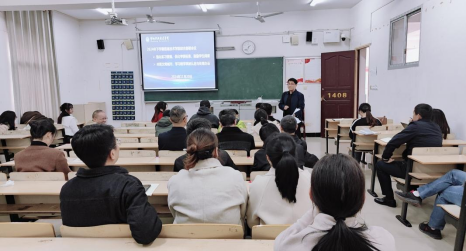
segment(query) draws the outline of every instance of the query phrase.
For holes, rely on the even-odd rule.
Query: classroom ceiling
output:
[[[149,7],[153,7],[153,13],[155,17],[195,16],[216,15],[251,14],[255,14],[257,9],[255,0],[158,0],[154,1],[140,0],[116,0],[115,2],[117,15],[122,18],[139,18],[144,19],[146,14],[150,13]],[[0,4],[0,10],[41,10],[45,9],[54,10],[58,10],[68,15],[78,19],[103,19],[107,17],[95,9],[99,8],[102,9],[111,8],[111,0],[41,0],[40,2],[36,0],[2,0]],[[262,0],[260,9],[262,13],[316,10],[329,9],[340,9],[351,8],[362,0],[313,0],[321,2],[312,7],[309,4],[312,0]],[[207,12],[203,12],[198,4],[203,3],[207,8]]]

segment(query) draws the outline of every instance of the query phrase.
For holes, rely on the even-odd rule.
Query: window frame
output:
[[[421,35],[419,38],[419,60],[415,62],[406,63],[407,50],[408,22],[408,18],[411,16],[419,13],[421,21],[420,22],[420,30],[422,26],[422,6],[417,7],[412,9],[402,14],[395,17],[390,20],[389,32],[389,48],[388,65],[388,69],[391,70],[396,69],[400,69],[412,67],[418,67],[421,60]],[[403,63],[399,64],[392,64],[392,47],[393,27],[394,23],[401,20],[403,20],[404,37],[403,42],[404,40],[404,46]]]

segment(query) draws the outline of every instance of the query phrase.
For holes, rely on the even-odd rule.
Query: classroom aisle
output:
[[[408,229],[398,221],[395,216],[401,213],[401,202],[397,199],[397,208],[391,208],[379,205],[374,202],[373,198],[370,194],[366,193],[366,200],[362,212],[362,217],[365,219],[367,226],[382,226],[391,233],[395,238],[397,250],[402,251],[422,250],[426,251],[453,250],[456,233],[456,229],[448,223],[442,232],[443,240],[436,240],[427,236],[419,231],[418,226],[420,222],[428,221],[435,201],[435,197],[429,198],[423,201],[423,207],[417,208],[410,206],[408,208],[408,219],[414,227]],[[325,138],[307,138],[308,151],[316,155],[320,158],[325,155]],[[329,139],[329,153],[336,153],[336,146],[333,139]],[[371,170],[365,169],[366,185],[366,190],[370,185]],[[348,153],[349,143],[344,143],[340,145],[340,153]],[[375,191],[380,197],[381,193],[380,186],[376,178]],[[393,183],[394,192],[396,190],[395,183]],[[371,162],[370,158],[366,157],[367,161]]]

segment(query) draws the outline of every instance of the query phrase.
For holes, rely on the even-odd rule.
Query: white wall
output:
[[[0,11],[0,74],[0,88],[1,92],[0,99],[0,113],[7,110],[14,110],[14,100],[13,91],[10,55],[9,48],[8,35],[6,26],[5,13]]]
[[[139,62],[136,48],[128,51],[121,45],[124,39],[136,39],[136,31],[134,25],[122,26],[109,26],[104,24],[103,20],[75,20],[65,15],[54,15],[54,23],[57,59],[59,67],[61,102],[82,103],[97,101],[105,101],[107,105],[107,111],[111,111],[110,70],[134,71],[135,75],[136,120],[147,121],[152,117],[154,103],[144,103],[140,82]],[[336,10],[293,12],[267,19],[266,23],[260,23],[254,20],[234,18],[227,16],[187,17],[167,18],[161,20],[173,21],[177,25],[149,24],[142,24],[137,27],[142,30],[217,28],[218,23],[222,28],[222,35],[217,38],[217,46],[236,46],[236,51],[217,52],[217,58],[277,57],[319,56],[323,52],[348,50],[350,46],[349,41],[343,43],[311,45],[305,42],[305,31],[321,29],[350,29],[350,10]],[[297,33],[301,39],[298,46],[282,43],[282,34]],[[241,44],[247,40],[253,40],[256,45],[256,50],[250,57],[241,52]],[[198,108],[192,103],[183,103],[189,114],[194,114]],[[96,39],[105,39],[105,50],[99,51],[96,45]],[[170,108],[175,104],[169,103]]]
[[[445,112],[453,133],[462,139],[466,139],[466,118],[463,111],[463,103],[466,86],[464,82],[466,78],[466,51],[464,47],[466,39],[466,33],[464,32],[466,1],[420,0],[412,0],[408,1],[396,0],[372,14],[373,30],[369,31],[371,12],[391,1],[387,0],[364,0],[352,9],[352,22],[355,29],[351,43],[352,48],[368,43],[372,43],[370,50],[370,73],[369,82],[371,86],[377,86],[378,90],[370,90],[370,102],[376,115],[385,115],[398,121],[407,121],[412,114],[412,110],[416,104],[424,102],[441,109]],[[393,70],[388,70],[389,27],[390,19],[423,4],[421,27],[420,62],[419,67]]]

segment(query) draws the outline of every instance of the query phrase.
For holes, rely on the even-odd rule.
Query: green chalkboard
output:
[[[283,57],[275,58],[232,59],[217,59],[218,91],[188,91],[166,92],[145,92],[144,97],[145,101],[174,101],[197,100],[232,100],[255,99],[261,96],[265,99],[280,99],[283,89]]]

